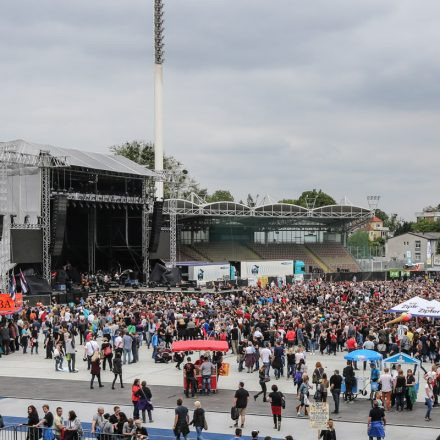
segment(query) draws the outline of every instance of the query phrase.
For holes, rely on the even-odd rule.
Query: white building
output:
[[[403,261],[413,263],[423,263],[425,267],[440,266],[440,255],[437,251],[439,250],[438,245],[440,238],[440,232],[423,233],[410,232],[391,238],[386,242],[385,249],[386,258],[390,261]]]

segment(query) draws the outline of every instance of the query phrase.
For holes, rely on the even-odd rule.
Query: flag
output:
[[[12,279],[10,285],[9,293],[13,301],[14,300],[15,302],[15,298],[17,289],[15,276],[16,275],[12,274]]]
[[[20,269],[20,278],[21,290],[23,294],[27,294],[29,290],[25,277],[22,271]]]

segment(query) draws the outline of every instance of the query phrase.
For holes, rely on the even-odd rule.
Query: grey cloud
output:
[[[365,206],[367,194],[381,193],[384,209],[409,217],[426,204],[439,203],[439,94],[438,19],[440,2],[428,0],[419,5],[410,0],[345,0],[301,2],[290,0],[166,0],[165,123],[165,151],[177,156],[208,189],[228,188],[240,199],[248,193],[270,194],[275,198],[297,196],[302,191],[313,187],[322,188],[341,200],[346,194],[352,202]],[[0,17],[0,91],[0,139],[20,139],[104,152],[108,146],[131,139],[153,139],[152,1],[136,0],[44,0],[2,1]]]

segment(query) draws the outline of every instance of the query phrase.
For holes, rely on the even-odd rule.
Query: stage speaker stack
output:
[[[4,215],[0,215],[0,241],[2,240],[3,234],[3,227],[4,219]]]
[[[152,221],[152,225],[149,246],[149,252],[157,252],[160,238],[161,228],[163,221],[163,201],[155,201],[153,208]]]
[[[52,231],[51,247],[52,255],[56,256],[60,256],[62,252],[64,240],[66,222],[67,212],[67,208],[68,202],[67,195],[59,195],[54,199],[53,208]]]

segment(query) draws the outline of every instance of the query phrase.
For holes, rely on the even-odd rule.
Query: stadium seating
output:
[[[306,272],[309,272],[309,267],[321,267],[324,271],[328,268],[323,267],[317,260],[303,245],[287,243],[272,243],[268,244],[252,243],[248,246],[257,253],[263,260],[282,260],[286,259],[291,260],[299,260],[304,262],[306,267]]]
[[[345,271],[356,272],[360,270],[359,266],[349,252],[340,243],[315,243],[311,244],[273,243],[266,244],[258,243],[244,243],[229,241],[223,242],[201,242],[190,245],[179,245],[177,252],[177,257],[178,261],[208,261],[212,262],[231,261],[276,260],[302,260],[305,264],[306,272],[310,272],[310,268],[314,269],[318,268],[326,272],[335,272],[339,269]]]
[[[343,245],[337,243],[312,243],[305,246],[324,263],[328,267],[330,272],[336,272],[338,269],[346,271],[355,272],[361,271],[356,261]]]

